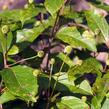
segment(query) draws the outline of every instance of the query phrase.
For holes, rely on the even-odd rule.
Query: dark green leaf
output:
[[[93,85],[93,92],[94,92],[96,96],[94,96],[93,100],[92,98],[92,103],[95,108],[95,109],[99,109],[99,107],[100,107],[103,100],[106,95],[106,93],[109,91],[108,86],[109,88],[109,72],[108,72],[101,78],[98,77]],[[97,106],[95,103],[96,100]]]
[[[35,97],[38,91],[38,87],[37,82],[35,78],[32,73],[33,71],[33,69],[29,67],[25,66],[19,66],[21,65],[10,68],[2,70],[2,74],[1,72],[3,79],[3,80],[8,90],[15,96],[20,97],[18,98],[22,99],[26,101],[29,101],[36,102],[36,101]]]

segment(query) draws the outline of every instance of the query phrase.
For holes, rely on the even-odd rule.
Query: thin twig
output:
[[[82,24],[74,23],[68,23],[68,26],[74,26],[81,27],[87,30],[89,30],[91,29],[87,26]]]
[[[12,64],[8,65],[8,67],[10,67],[19,63],[29,60],[39,57],[36,55],[34,56],[20,60]]]
[[[52,97],[57,84],[59,78],[61,74],[61,72],[65,63],[64,60],[61,66],[59,72],[59,76],[58,74],[55,84],[54,82],[53,90],[52,90],[50,98]],[[65,60],[67,56],[67,53],[64,59]]]

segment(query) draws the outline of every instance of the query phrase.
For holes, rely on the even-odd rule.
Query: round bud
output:
[[[8,25],[4,25],[3,27],[2,25],[2,33],[7,34],[9,31],[9,26]]]
[[[33,72],[33,75],[36,76],[39,74],[40,74],[41,71],[37,69],[36,68]]]
[[[77,56],[73,59],[73,63],[76,65],[80,65],[84,62],[77,57]]]
[[[38,51],[38,55],[37,53],[38,57],[42,58],[44,55],[44,51]]]
[[[65,53],[70,54],[72,50],[72,47],[70,46],[66,46],[64,50]]]
[[[36,21],[34,25],[34,26],[38,26],[42,23],[40,21]]]
[[[52,66],[55,62],[55,59],[53,58],[51,58],[50,63]]]
[[[28,3],[31,4],[35,1],[33,0],[28,0]]]
[[[87,101],[87,97],[86,96],[82,96],[81,99],[84,103],[85,102]]]

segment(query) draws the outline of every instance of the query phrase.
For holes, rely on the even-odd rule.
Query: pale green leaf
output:
[[[63,72],[63,74],[62,72],[60,76],[59,76],[57,85],[55,89],[59,91],[60,92],[69,92],[69,91],[73,93],[79,93],[87,95],[93,95],[91,87],[89,83],[87,83],[89,82],[85,80],[79,83],[80,84],[75,84],[73,80],[71,81],[68,80],[68,75]],[[54,76],[56,78],[54,78],[56,81],[57,77]]]
[[[89,107],[87,104],[80,99],[73,96],[64,96],[66,97],[62,97],[61,101],[57,103],[57,107],[60,109],[88,109]]]
[[[108,109],[109,105],[109,99],[107,97],[105,101],[103,104],[102,108],[100,109]]]
[[[14,55],[19,53],[19,48],[15,45],[13,45],[8,52],[8,55]]]
[[[67,56],[63,53],[60,53],[56,56],[58,57],[63,61],[70,66],[70,67],[74,65],[72,60]]]
[[[63,6],[64,2],[64,0],[45,0],[45,6],[48,11],[52,16]]]

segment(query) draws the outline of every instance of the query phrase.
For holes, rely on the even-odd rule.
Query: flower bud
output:
[[[33,72],[33,74],[35,77],[39,74],[40,74],[41,71],[37,69],[36,68]]]
[[[50,63],[52,66],[55,62],[55,59],[53,58],[51,58]]]
[[[28,0],[28,3],[31,4],[35,1],[33,0]]]
[[[76,65],[80,65],[84,62],[77,57],[77,56],[73,59],[74,64]]]
[[[34,25],[34,26],[38,26],[42,23],[40,21],[36,21]]]
[[[44,51],[38,51],[38,55],[37,53],[38,57],[42,58],[44,55]]]
[[[66,46],[64,50],[65,53],[70,54],[72,50],[72,47],[70,46]]]
[[[82,96],[81,99],[84,103],[85,102],[87,101],[87,97],[86,96]]]
[[[7,34],[9,32],[9,28],[8,25],[4,25],[3,27],[2,25],[2,33]]]

